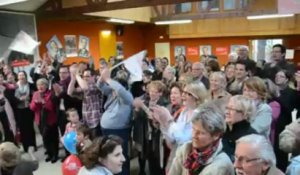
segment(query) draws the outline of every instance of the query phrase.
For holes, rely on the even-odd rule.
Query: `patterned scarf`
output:
[[[220,140],[218,140],[214,142],[213,145],[203,150],[198,150],[200,149],[193,148],[192,152],[190,153],[184,163],[184,167],[189,170],[189,175],[200,175],[198,174],[202,171],[206,164],[209,158],[211,158],[211,157],[216,150],[217,150],[219,143]]]

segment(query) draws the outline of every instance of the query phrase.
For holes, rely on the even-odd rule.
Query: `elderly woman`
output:
[[[225,119],[227,125],[226,130],[223,136],[222,140],[224,148],[223,148],[225,153],[230,157],[232,161],[234,161],[235,141],[239,139],[241,137],[246,135],[258,133],[251,127],[250,122],[250,120],[252,117],[255,111],[255,107],[254,102],[250,99],[241,95],[237,95],[230,98],[226,108]]]
[[[195,111],[205,100],[207,96],[207,91],[205,87],[202,83],[193,83],[186,86],[183,91],[182,97],[184,108],[177,119],[175,120],[166,108],[159,106],[155,106],[153,109],[156,119],[160,124],[160,128],[165,136],[167,141],[172,144],[172,150],[170,155],[170,159],[169,163],[171,163],[173,157],[174,157],[177,147],[185,143],[190,141],[192,138],[192,124],[191,122],[192,116]]]
[[[251,134],[243,137],[236,141],[235,159],[234,166],[236,170],[236,175],[285,175],[280,170],[276,168],[276,159],[274,154],[273,149],[269,141],[266,137],[259,135],[255,134]]]
[[[219,71],[220,72],[212,72],[209,78],[209,93],[209,99],[213,100],[223,98],[227,99],[231,96],[226,90],[227,81],[226,80],[225,74]]]
[[[222,150],[222,145],[221,138],[224,132],[225,128],[225,122],[223,116],[215,112],[211,107],[205,107],[198,110],[194,115],[192,121],[192,138],[193,136],[192,142],[186,143],[177,150],[176,156],[169,172],[170,175],[184,175],[188,174],[193,175],[205,175],[209,174],[224,175],[234,175],[234,171],[233,166],[230,160],[226,154]]]
[[[156,121],[152,117],[153,113],[150,109],[156,105],[166,106],[165,100],[163,96],[163,92],[165,91],[165,85],[160,81],[152,81],[147,87],[148,95],[149,93],[149,98],[139,99],[141,98],[136,98],[133,103],[133,105],[135,108],[134,114],[133,133],[133,139],[139,152],[139,158],[140,174],[145,174],[145,161],[148,160],[149,162],[149,169],[151,174],[155,174],[159,175],[165,173],[160,164],[161,155],[160,157],[160,138],[161,134]]]
[[[113,80],[110,77],[110,73],[108,69],[104,69],[101,73],[101,77],[99,78],[98,85],[101,91],[107,98],[106,102],[104,105],[104,112],[101,118],[100,125],[101,123],[102,133],[105,135],[116,135],[122,138],[124,142],[122,146],[124,150],[123,153],[128,160],[128,143],[130,132],[130,121],[133,98],[131,94],[128,90],[127,79],[128,81],[128,76],[127,72],[123,70],[119,70]],[[129,162],[130,161],[125,161],[124,168],[121,174],[125,175],[129,174],[130,169]]]
[[[256,112],[254,113],[254,117],[250,120],[251,126],[260,134],[265,136],[269,139],[270,134],[272,118],[272,110],[270,106],[265,102],[267,91],[266,86],[263,80],[258,77],[251,77],[245,81],[244,84],[243,91],[243,95],[253,100],[254,100],[256,107]]]
[[[58,159],[59,137],[57,121],[57,108],[56,104],[58,104],[58,103],[54,97],[55,97],[49,89],[48,91],[48,82],[46,79],[42,78],[38,80],[37,81],[37,89],[38,89],[33,95],[30,105],[30,109],[34,112],[35,116],[35,122],[39,127],[42,134],[44,146],[46,150],[47,155],[46,162],[50,161],[54,164]]]

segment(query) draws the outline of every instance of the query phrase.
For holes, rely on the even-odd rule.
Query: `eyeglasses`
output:
[[[240,157],[234,156],[235,162],[241,163],[243,165],[248,165],[252,162],[257,161],[262,159],[257,157],[258,158],[252,158],[252,159],[244,157]]]
[[[241,113],[243,113],[243,111],[239,109],[233,108],[227,106],[227,107],[224,108],[229,111],[233,111]]]
[[[192,97],[197,98],[195,97],[194,96],[192,93],[185,91],[183,91],[182,94],[185,94]]]

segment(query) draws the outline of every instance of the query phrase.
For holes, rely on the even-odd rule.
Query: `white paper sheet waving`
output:
[[[20,31],[15,38],[8,49],[12,50],[27,54],[33,54],[34,49],[39,45],[39,42],[35,41],[32,37],[23,31]]]
[[[142,69],[142,61],[145,57],[147,53],[146,49],[126,59],[123,63],[127,70],[131,73],[130,78],[130,80],[129,80],[131,83],[137,81],[141,81],[142,79],[143,70]]]

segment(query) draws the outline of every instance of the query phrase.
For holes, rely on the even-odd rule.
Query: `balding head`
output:
[[[239,46],[238,53],[238,57],[243,60],[246,60],[248,58],[249,50],[247,46],[241,46],[240,48]]]
[[[194,64],[193,62],[192,69],[192,74],[194,79],[201,78],[203,75],[203,73],[205,69],[204,64],[203,64],[199,62],[195,62]]]

